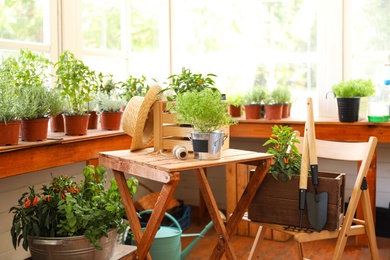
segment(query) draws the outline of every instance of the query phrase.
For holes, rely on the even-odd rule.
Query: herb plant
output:
[[[61,91],[61,95],[65,98],[68,104],[69,114],[74,115],[85,115],[89,108],[84,108],[94,97],[93,95],[97,92],[98,82],[96,73],[92,70],[80,60],[76,58],[74,54],[68,51],[66,51],[60,55],[59,60],[55,65],[56,69],[57,82],[57,88]]]
[[[11,207],[10,212],[14,214],[11,231],[13,245],[15,249],[22,242],[23,247],[26,251],[28,247],[27,236],[54,237],[69,237],[83,235],[98,249],[102,249],[99,243],[100,238],[107,235],[106,233],[109,229],[118,227],[119,234],[124,231],[125,225],[121,219],[125,216],[125,212],[116,182],[112,178],[110,187],[106,189],[106,167],[89,165],[83,169],[84,181],[78,183],[72,180],[73,178],[66,175],[53,178],[49,186],[43,185],[42,191],[38,192],[35,190],[34,186],[30,187],[28,192],[23,193],[16,206]],[[127,185],[132,196],[136,193],[138,182],[134,177],[127,180]]]
[[[300,174],[301,162],[301,156],[295,144],[300,143],[291,127],[274,125],[270,139],[265,142],[262,146],[273,145],[267,149],[267,153],[274,154],[274,163],[269,169],[269,171],[276,180],[280,176],[283,181],[291,180],[293,174]]]
[[[127,101],[128,101],[134,96],[145,96],[148,91],[150,87],[150,86],[146,84],[146,77],[142,75],[141,78],[137,78],[130,75],[125,82],[121,82],[119,83],[121,90],[121,96]]]
[[[218,129],[223,126],[228,126],[237,122],[232,119],[228,112],[228,103],[223,101],[220,91],[214,88],[204,88],[202,91],[194,90],[182,93],[178,93],[175,104],[168,102],[167,109],[171,112],[177,113],[177,117],[176,119],[178,122],[192,125],[195,131],[204,132],[204,133],[211,132]]]
[[[257,85],[255,86],[245,94],[244,99],[245,97],[245,104],[250,105],[260,105],[264,102],[267,95],[267,90],[266,88],[262,86]]]
[[[172,94],[167,96],[167,100],[170,101],[176,100],[178,95],[186,92],[201,91],[207,88],[211,88],[216,90],[215,86],[214,88],[215,82],[213,78],[217,76],[214,74],[207,74],[205,77],[201,74],[192,73],[190,69],[182,68],[182,74],[174,74],[168,77],[168,80],[170,80],[168,87],[163,89],[162,92],[168,91]]]
[[[353,79],[355,80],[342,81],[332,86],[332,90],[336,97],[344,98],[355,97],[367,97],[371,96],[375,94],[375,86],[372,81],[371,79]]]

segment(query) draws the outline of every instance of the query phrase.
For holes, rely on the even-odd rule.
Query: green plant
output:
[[[207,74],[205,77],[201,74],[196,74],[191,72],[190,69],[185,69],[183,66],[181,74],[174,74],[168,77],[168,80],[170,80],[168,87],[163,89],[161,92],[165,92],[167,91],[172,93],[168,93],[167,100],[170,101],[176,100],[178,95],[187,92],[191,92],[195,90],[197,91],[201,91],[206,88],[217,89],[214,87],[215,83],[213,77],[217,76],[214,74]]]
[[[204,133],[211,132],[218,129],[223,126],[228,126],[237,122],[232,119],[228,112],[228,103],[223,101],[219,89],[205,88],[201,91],[195,90],[177,94],[176,103],[168,102],[167,108],[170,112],[177,113],[176,119],[178,122],[192,125],[195,131],[204,132]]]
[[[371,96],[375,94],[375,86],[372,81],[371,79],[353,79],[355,80],[342,81],[332,86],[332,90],[336,97],[344,98],[355,97],[367,97]]]
[[[120,87],[121,91],[121,96],[127,101],[128,101],[134,96],[145,96],[148,91],[150,87],[150,86],[146,84],[146,77],[142,75],[141,78],[137,78],[130,75],[125,82],[119,82]]]
[[[0,122],[8,123],[6,122],[20,119],[20,113],[21,115],[20,107],[18,104],[17,90],[14,86],[14,78],[11,71],[13,67],[14,61],[15,59],[12,57],[8,57],[7,59],[3,59],[0,65]]]
[[[292,128],[287,126],[282,126],[274,125],[270,139],[265,142],[262,146],[273,145],[267,149],[267,153],[274,154],[274,163],[269,169],[275,179],[277,179],[280,175],[283,181],[291,180],[293,174],[300,174],[301,162],[301,156],[295,144],[300,142],[296,137],[294,132]]]
[[[244,97],[245,99],[245,104],[250,105],[256,104],[257,105],[263,104],[267,95],[267,90],[265,87],[256,85],[252,89],[247,92],[246,93]]]
[[[125,225],[122,220],[125,213],[118,187],[114,179],[112,179],[110,187],[106,189],[106,167],[89,165],[83,169],[84,181],[77,183],[71,179],[74,178],[65,175],[53,178],[49,186],[43,184],[41,192],[36,192],[34,186],[30,187],[28,192],[23,193],[16,206],[10,207],[10,213],[14,214],[11,231],[13,245],[15,249],[22,242],[23,247],[26,251],[28,247],[27,236],[56,237],[69,237],[83,235],[98,249],[102,249],[98,243],[100,238],[105,235],[109,229],[119,227],[119,233],[124,231]],[[132,197],[136,192],[138,184],[137,179],[131,178],[126,181]]]
[[[291,93],[287,87],[283,87],[279,86],[280,87],[277,87],[267,94],[264,101],[266,105],[280,105],[288,103],[291,101]]]
[[[68,104],[69,114],[74,115],[82,115],[86,114],[86,110],[89,111],[89,102],[94,99],[94,94],[97,93],[98,81],[96,73],[92,70],[80,60],[76,58],[74,54],[68,51],[66,51],[60,55],[59,60],[55,65],[56,69],[56,75],[57,79],[56,81],[57,87],[60,91],[62,96],[64,97]],[[85,107],[87,103],[87,110]]]
[[[241,106],[245,104],[245,100],[243,94],[239,93],[235,93],[237,94],[228,94],[226,98],[230,105],[238,107]]]
[[[32,119],[45,118],[58,115],[63,110],[64,106],[63,100],[58,92],[49,90],[44,86],[34,86],[30,87],[21,88],[19,98],[21,114],[21,119]]]
[[[104,93],[99,93],[97,97],[98,104],[100,113],[101,112],[119,112],[121,108],[127,104],[127,101],[118,94],[114,92],[110,94]]]

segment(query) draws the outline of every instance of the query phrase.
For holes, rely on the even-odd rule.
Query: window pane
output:
[[[316,12],[318,1],[307,0],[281,1],[258,1],[254,0],[234,1],[201,1],[182,0],[174,2],[173,62],[175,71],[179,73],[182,67],[187,67],[199,73],[212,73],[217,74],[216,84],[224,92],[244,91],[259,83],[272,89],[279,85],[286,85],[298,90],[316,90],[317,17]]]
[[[0,1],[0,39],[11,40],[15,40],[29,42],[44,43],[44,36],[45,33],[44,22],[45,19],[46,24],[50,24],[49,20],[45,18],[48,17],[48,7],[49,0],[31,0],[27,1],[9,0]]]
[[[119,0],[103,1],[83,0],[82,12],[83,26],[83,46],[87,48],[102,49],[117,50],[121,50],[121,1]]]

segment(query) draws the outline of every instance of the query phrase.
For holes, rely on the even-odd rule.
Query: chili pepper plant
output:
[[[89,165],[83,169],[84,180],[78,183],[73,180],[73,176],[64,175],[57,177],[53,177],[49,185],[43,185],[40,191],[36,191],[34,186],[29,187],[29,191],[22,194],[16,206],[11,207],[10,211],[14,214],[11,230],[13,245],[15,249],[21,242],[23,247],[26,251],[28,248],[27,236],[52,237],[68,237],[84,235],[96,249],[102,249],[98,243],[101,237],[108,236],[106,232],[110,229],[118,227],[118,233],[124,232],[125,225],[122,219],[126,215],[115,179],[111,179],[109,188],[106,187],[106,178],[107,172],[105,167]],[[131,196],[135,195],[138,185],[138,180],[134,178],[128,178],[127,183]]]
[[[296,145],[300,143],[299,139],[297,139],[296,134],[291,127],[274,125],[270,139],[265,142],[262,146],[273,145],[267,149],[267,153],[274,154],[274,161],[273,165],[269,168],[269,172],[272,173],[273,177],[278,180],[279,176],[283,181],[291,180],[293,174],[300,175],[301,161],[301,156]]]

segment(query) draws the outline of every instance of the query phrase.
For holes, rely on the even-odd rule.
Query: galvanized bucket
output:
[[[195,131],[191,132],[191,141],[193,146],[194,156],[195,159],[206,160],[213,160],[221,158],[221,152],[224,141],[227,137],[224,131],[220,130],[215,130],[214,132],[208,133],[197,132]]]
[[[37,260],[87,260],[91,259],[98,260],[107,260],[112,258],[114,252],[114,248],[117,236],[117,228],[107,231],[108,237],[102,237],[99,242],[103,249],[98,251],[88,240],[85,236],[65,237],[28,237],[28,241],[32,259]]]

